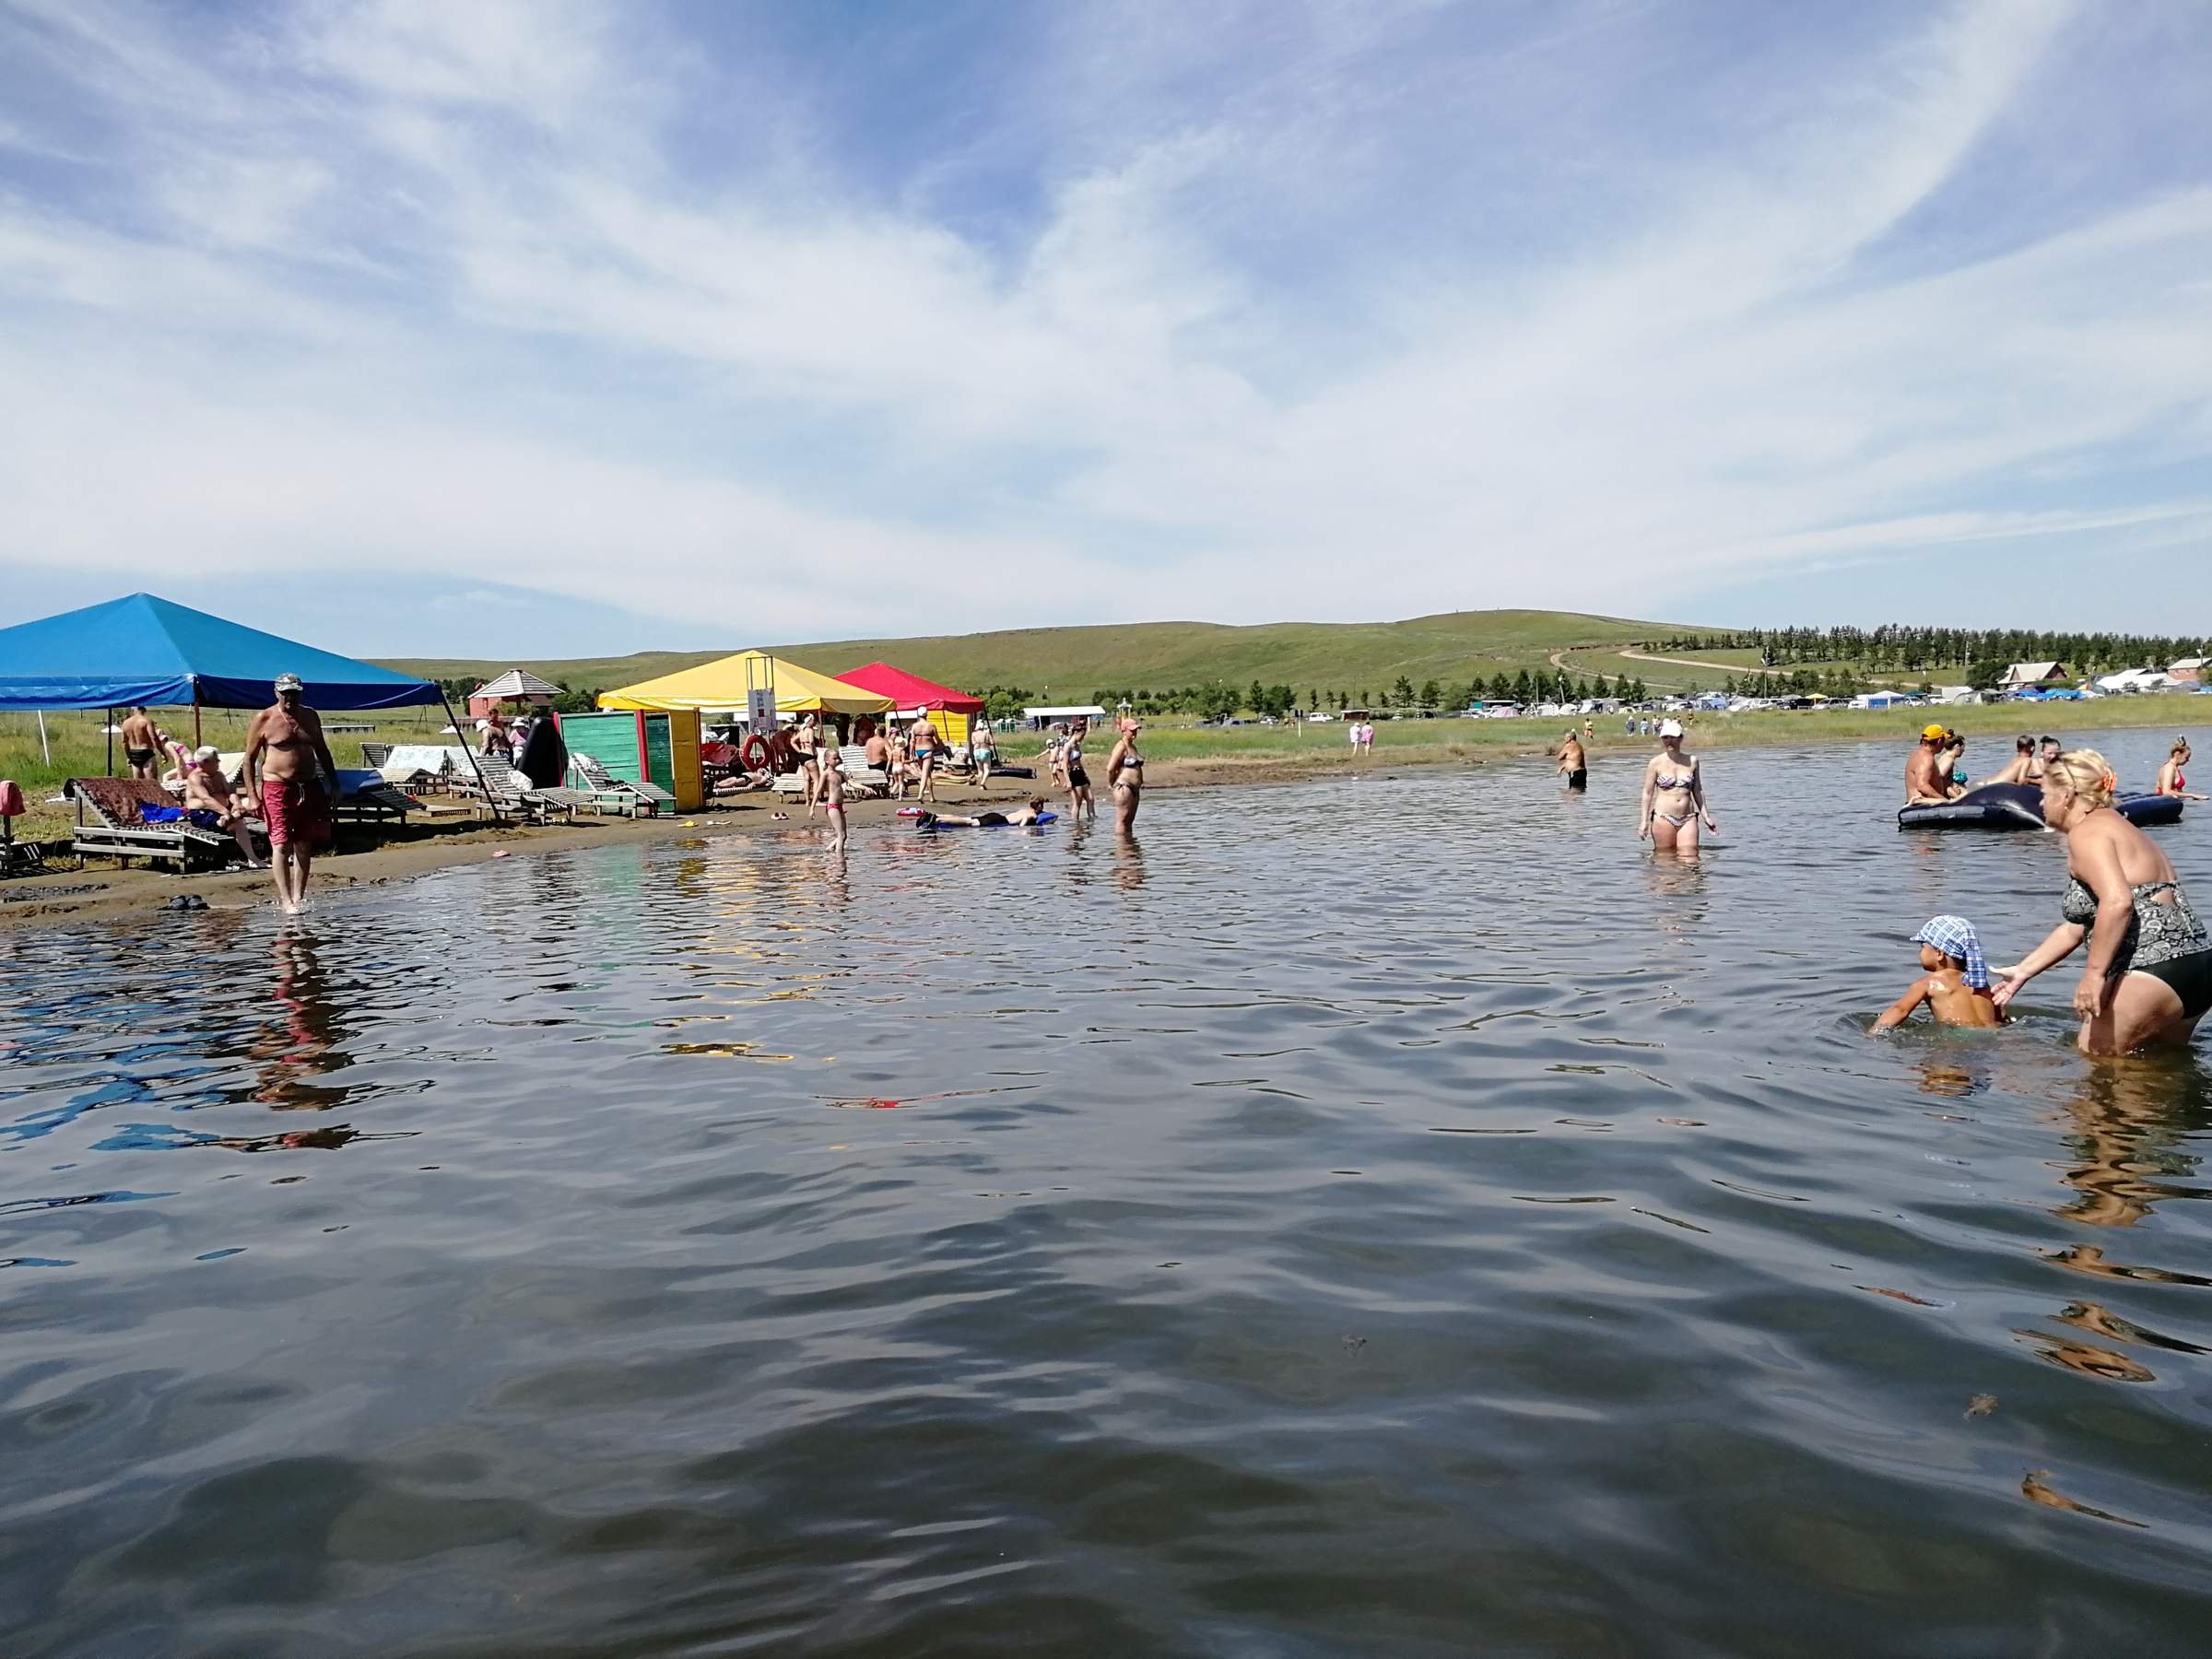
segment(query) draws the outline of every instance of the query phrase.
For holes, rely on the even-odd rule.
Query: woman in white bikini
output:
[[[1639,839],[1651,839],[1657,849],[1672,849],[1694,854],[1699,849],[1700,821],[1706,830],[1718,831],[1717,822],[1707,810],[1698,759],[1682,752],[1683,727],[1677,720],[1666,719],[1658,727],[1662,751],[1648,763],[1643,778],[1640,813]]]

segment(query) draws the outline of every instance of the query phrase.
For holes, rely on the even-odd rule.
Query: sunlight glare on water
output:
[[[1642,854],[1632,838],[1636,756],[1598,753],[1588,798],[1563,798],[1538,762],[1261,789],[1155,791],[1135,846],[1078,828],[935,836],[864,826],[840,865],[804,830],[529,856],[335,897],[289,932],[264,909],[0,935],[0,1652],[17,1654],[814,1653],[1831,1654],[2202,1651],[2212,1579],[2211,1229],[2199,1209],[2212,1076],[2199,1053],[2098,1065],[2072,1052],[2066,969],[2031,986],[2011,1031],[1866,1033],[1916,971],[1909,934],[1938,911],[1973,917],[1997,962],[2016,959],[2055,921],[2065,849],[2053,836],[1897,832],[1900,754],[1864,747],[1717,754],[1707,768],[1723,838],[1695,867]],[[2212,894],[2202,815],[2159,835],[2202,905]],[[2147,777],[2163,740],[2111,738],[2124,772]]]

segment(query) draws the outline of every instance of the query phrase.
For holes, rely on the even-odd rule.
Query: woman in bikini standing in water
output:
[[[1079,717],[1073,722],[1061,752],[1061,767],[1068,788],[1070,822],[1095,821],[1096,811],[1091,784],[1083,759],[1082,745],[1088,731],[1088,721]]]
[[[1682,752],[1683,727],[1677,720],[1666,719],[1658,725],[1662,752],[1649,762],[1644,774],[1640,814],[1639,840],[1649,838],[1659,850],[1672,849],[1694,854],[1699,849],[1700,820],[1706,830],[1717,831],[1718,824],[1707,809],[1698,759]]]
[[[1107,771],[1109,785],[1114,800],[1117,832],[1124,836],[1133,834],[1134,824],[1141,799],[1144,760],[1135,747],[1136,735],[1142,729],[1139,722],[1133,718],[1122,720],[1120,737],[1110,756]]]

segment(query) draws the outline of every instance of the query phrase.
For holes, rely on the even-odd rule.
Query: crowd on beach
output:
[[[1900,1026],[1924,1005],[1939,1024],[1998,1027],[2024,985],[2087,947],[2073,1001],[2085,1053],[2120,1055],[2154,1043],[2187,1043],[2212,1004],[2212,935],[2194,911],[2164,851],[2120,809],[2119,782],[2100,752],[2021,734],[2006,766],[1975,784],[1962,768],[1966,740],[1943,724],[1924,727],[1904,769],[1907,807],[1945,805],[1994,786],[2036,791],[2042,823],[2067,840],[2068,879],[2056,928],[2018,963],[1991,969],[1972,922],[1958,915],[1937,915],[1912,935],[1923,973],[1876,1022],[1877,1030]],[[175,745],[136,707],[119,728],[132,775],[177,788],[194,822],[233,832],[250,866],[261,868],[251,830],[265,826],[280,907],[289,915],[303,907],[314,853],[332,841],[331,781],[337,773],[318,714],[305,705],[300,677],[287,673],[275,681],[275,702],[251,718],[241,781],[230,782],[214,747]],[[954,766],[977,783],[988,782],[998,758],[989,721],[978,718],[959,752],[925,714],[905,726],[870,723],[859,743],[868,772],[895,798],[913,794],[919,828],[1034,827],[1052,820],[1041,792],[1009,810],[959,816],[934,812],[937,782]],[[1698,857],[1701,835],[1719,831],[1683,723],[1667,717],[1656,724],[1657,751],[1643,767],[1637,815],[1638,839],[1687,860]],[[849,778],[842,750],[808,714],[787,734],[808,817],[823,814],[834,852],[847,848]],[[1051,729],[1041,759],[1073,823],[1096,821],[1088,720],[1078,717]],[[1144,791],[1141,721],[1121,718],[1104,768],[1118,831],[1132,835]],[[559,740],[547,716],[510,719],[495,711],[477,725],[484,754],[526,761],[534,746]],[[1557,766],[1571,794],[1588,790],[1593,724],[1565,732]],[[2155,779],[2154,794],[2204,800],[2187,788],[2188,739],[2177,736]],[[1355,754],[1367,752],[1373,733],[1362,718],[1350,730]],[[176,763],[164,778],[156,773],[165,749]],[[759,786],[741,770],[738,787]]]

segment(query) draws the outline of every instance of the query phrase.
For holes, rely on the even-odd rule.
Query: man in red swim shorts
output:
[[[276,682],[276,704],[257,713],[249,726],[244,761],[245,778],[260,804],[271,845],[271,865],[280,906],[285,915],[296,914],[304,908],[313,852],[334,841],[330,796],[324,780],[337,773],[317,713],[304,705],[302,682],[297,675],[284,674]]]

